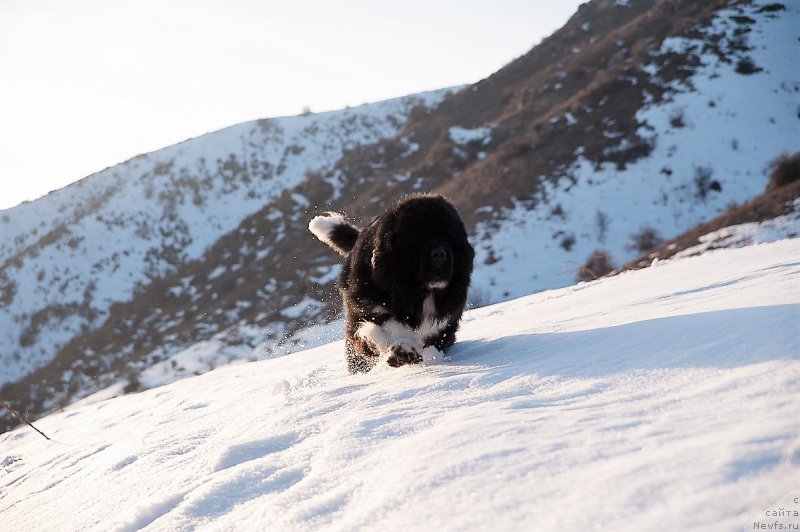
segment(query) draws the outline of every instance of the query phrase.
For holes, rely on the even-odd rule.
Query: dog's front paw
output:
[[[392,367],[398,367],[403,365],[420,363],[423,359],[421,353],[415,348],[406,344],[399,344],[391,347],[389,356],[387,359],[387,363]]]

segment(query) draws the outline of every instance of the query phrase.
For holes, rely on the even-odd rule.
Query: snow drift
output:
[[[50,443],[26,427],[0,435],[0,520],[12,530],[259,529],[475,529],[542,530],[602,527],[611,530],[741,528],[795,487],[800,471],[800,429],[795,406],[800,388],[800,240],[793,239],[677,260],[595,282],[534,295],[469,312],[458,341],[447,357],[431,356],[423,367],[379,368],[367,375],[347,376],[340,342],[262,362],[231,366],[149,391],[108,400],[92,397],[36,423],[55,440]]]

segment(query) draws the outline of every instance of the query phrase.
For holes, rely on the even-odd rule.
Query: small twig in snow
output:
[[[12,407],[8,402],[4,401],[0,401],[0,406],[6,410],[11,413],[12,416],[25,423],[32,428],[46,439],[49,440],[51,439],[45,434],[37,428],[26,418]]]

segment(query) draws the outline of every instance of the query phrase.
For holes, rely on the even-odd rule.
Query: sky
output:
[[[567,21],[581,1],[507,0],[408,0],[401,2],[298,0],[277,2],[250,0],[142,0],[123,2],[116,0],[1,0],[0,13],[0,209],[9,208],[135,156],[238,123],[259,118],[299,114],[306,106],[315,112],[343,108],[417,92],[479,81],[524,53]]]

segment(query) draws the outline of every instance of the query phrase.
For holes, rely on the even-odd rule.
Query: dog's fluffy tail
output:
[[[316,237],[342,255],[347,255],[354,246],[359,234],[359,229],[347,221],[342,214],[333,212],[327,212],[323,214],[315,217],[309,222],[309,229]]]

